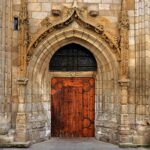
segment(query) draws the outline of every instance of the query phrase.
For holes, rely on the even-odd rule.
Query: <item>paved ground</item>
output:
[[[119,148],[118,146],[102,142],[98,141],[93,138],[88,138],[72,139],[63,139],[53,138],[49,141],[48,141],[32,145],[31,147],[27,149],[11,148],[1,148],[0,150],[150,150],[150,148]]]

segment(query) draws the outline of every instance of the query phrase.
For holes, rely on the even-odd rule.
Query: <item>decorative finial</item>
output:
[[[126,3],[126,0],[122,0],[122,6],[121,10],[120,23],[120,27],[124,27],[123,28],[129,29],[129,21],[128,16],[127,9],[126,5],[127,7]]]
[[[77,0],[74,0],[73,3],[72,7],[75,8],[79,7],[78,6],[78,4]]]
[[[122,11],[125,10],[126,10],[126,0],[122,0]]]

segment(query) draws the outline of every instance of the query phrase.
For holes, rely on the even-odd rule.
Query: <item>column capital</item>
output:
[[[18,86],[19,85],[27,85],[28,81],[28,78],[24,77],[21,77],[17,79]]]
[[[128,79],[121,79],[117,82],[121,85],[120,86],[124,87],[128,87],[130,82],[130,80]]]

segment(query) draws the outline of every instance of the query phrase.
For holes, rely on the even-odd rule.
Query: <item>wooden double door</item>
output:
[[[51,129],[51,133],[53,137],[93,137],[94,135],[94,91],[95,87],[93,78],[87,78],[89,77],[85,78],[53,78],[51,81],[51,114],[52,114],[51,118],[51,122],[52,126]]]

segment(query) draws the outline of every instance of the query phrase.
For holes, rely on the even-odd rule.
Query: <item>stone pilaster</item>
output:
[[[129,50],[128,31],[129,33],[129,21],[128,17],[126,0],[122,0],[122,5],[121,10],[119,27],[120,31],[120,46],[121,54],[120,71],[120,78],[119,82],[120,86],[120,120],[119,137],[119,142],[120,146],[125,145],[131,143],[131,141],[130,134],[131,136],[130,129],[129,117],[128,106],[128,102],[129,96],[128,89],[129,85],[128,72],[128,68]]]
[[[29,43],[29,39],[28,24],[29,24],[28,21],[28,15],[27,6],[28,4],[26,0],[22,0],[21,3],[21,8],[19,18],[20,27],[19,34],[19,60],[20,70],[19,68],[20,77],[25,77],[26,75],[27,62],[26,62],[27,60],[27,56],[26,58],[27,52],[27,48]]]
[[[26,98],[26,87],[28,80],[26,77],[26,66],[27,68],[26,60],[26,56],[28,44],[28,18],[27,5],[27,1],[25,0],[21,0],[21,6],[19,18],[20,27],[19,32],[19,64],[20,66],[19,71],[18,88],[18,110],[16,118],[16,136],[15,140],[20,142],[24,142],[29,141],[29,134],[27,125],[28,119],[27,121],[26,104],[25,100]]]
[[[29,131],[28,133],[27,121],[26,106],[25,102],[26,90],[26,86],[28,81],[29,80],[25,78],[22,78],[18,79],[18,101],[19,99],[18,106],[18,110],[16,118],[16,134],[15,141],[24,142],[30,141],[29,140],[29,135],[28,137],[29,133],[28,135]]]
[[[130,134],[131,136],[130,129],[129,117],[128,110],[128,94],[129,80],[127,79],[122,79],[124,80],[120,80],[119,82],[121,90],[120,99],[120,120],[119,135],[119,142],[120,146],[125,145],[131,143],[131,141]]]
[[[0,135],[2,135],[0,138],[0,143],[6,142],[8,141],[4,139],[4,135],[6,135],[5,139],[7,136],[8,138],[8,134],[11,128],[11,26],[11,8],[12,4],[10,0],[6,1],[5,0],[1,0],[0,3],[0,121]]]

